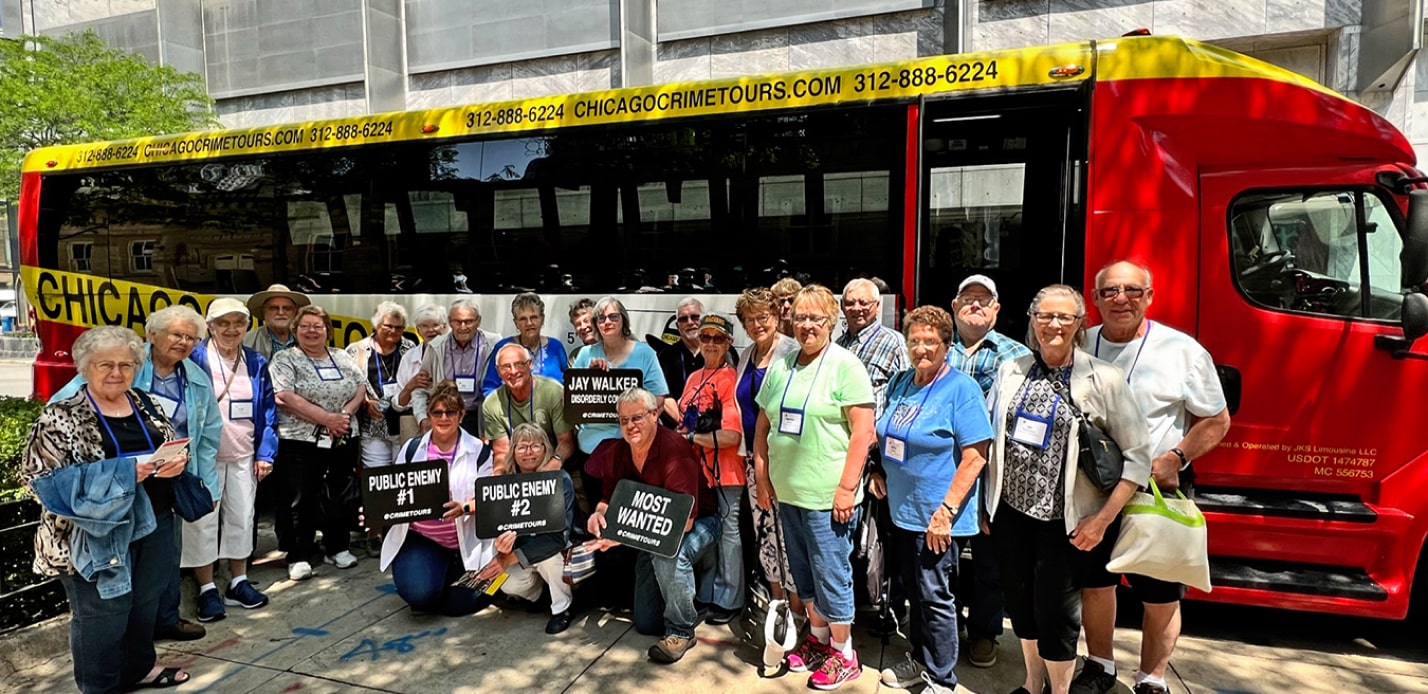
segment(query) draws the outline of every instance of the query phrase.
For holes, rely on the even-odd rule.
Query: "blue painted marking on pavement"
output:
[[[339,615],[316,627],[298,627],[293,629],[296,638],[288,640],[265,653],[253,659],[252,663],[257,663],[269,657],[308,636],[324,636],[329,634],[324,628],[329,626],[358,610],[396,592],[394,584],[386,584],[376,587],[378,595],[353,607]],[[194,690],[195,694],[212,691],[221,683],[246,667],[251,663],[235,663],[238,667],[202,688],[198,690]]]

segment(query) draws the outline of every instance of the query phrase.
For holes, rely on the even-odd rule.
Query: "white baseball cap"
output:
[[[995,282],[987,276],[980,274],[974,274],[964,279],[960,284],[957,291],[959,295],[970,285],[980,285],[986,288],[991,294],[994,300],[999,300],[998,293]]]
[[[250,317],[250,312],[243,302],[233,298],[221,297],[212,301],[207,309],[206,321],[213,321],[225,315],[236,313],[241,314],[245,319]]]

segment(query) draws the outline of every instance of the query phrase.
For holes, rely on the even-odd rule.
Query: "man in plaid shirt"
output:
[[[988,277],[979,274],[967,277],[960,284],[952,309],[956,330],[946,358],[950,364],[973,378],[988,396],[999,367],[1005,361],[1029,354],[1028,347],[993,330],[1000,307],[995,283]],[[987,534],[978,534],[970,540],[973,562],[973,578],[970,594],[959,595],[955,604],[967,607],[966,627],[971,643],[967,649],[968,661],[976,667],[989,668],[997,661],[996,639],[1003,631],[1004,606],[997,562],[992,544]]]
[[[880,325],[881,299],[876,283],[862,278],[849,281],[843,292],[842,303],[847,328],[837,341],[838,345],[854,353],[865,366],[872,384],[875,398],[875,417],[881,417],[883,405],[883,394],[892,375],[912,367],[904,338],[897,330]]]

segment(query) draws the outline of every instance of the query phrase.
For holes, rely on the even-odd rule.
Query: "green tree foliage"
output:
[[[213,104],[200,75],[180,72],[168,66],[153,66],[138,56],[107,47],[93,32],[55,36],[25,36],[15,40],[0,40],[0,199],[17,200],[21,162],[28,151],[46,146],[191,131],[217,126]]]
[[[6,492],[23,488],[24,482],[21,473],[25,443],[32,425],[44,406],[44,402],[36,402],[21,398],[0,398],[0,501],[14,495]]]

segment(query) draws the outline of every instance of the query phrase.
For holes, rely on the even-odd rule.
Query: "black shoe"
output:
[[[163,626],[156,626],[154,636],[155,641],[165,640],[184,641],[200,640],[206,636],[206,630],[203,626],[186,620],[180,619],[175,625]]]
[[[546,625],[545,630],[545,634],[558,634],[568,629],[572,620],[570,610],[565,611],[552,615]]]
[[[1116,677],[1110,674],[1100,664],[1086,658],[1082,670],[1073,680],[1070,686],[1070,694],[1107,694],[1116,688],[1117,681]]]
[[[707,615],[704,620],[706,624],[715,625],[724,625],[729,623],[739,617],[741,610],[730,610],[715,606],[710,608]]]

